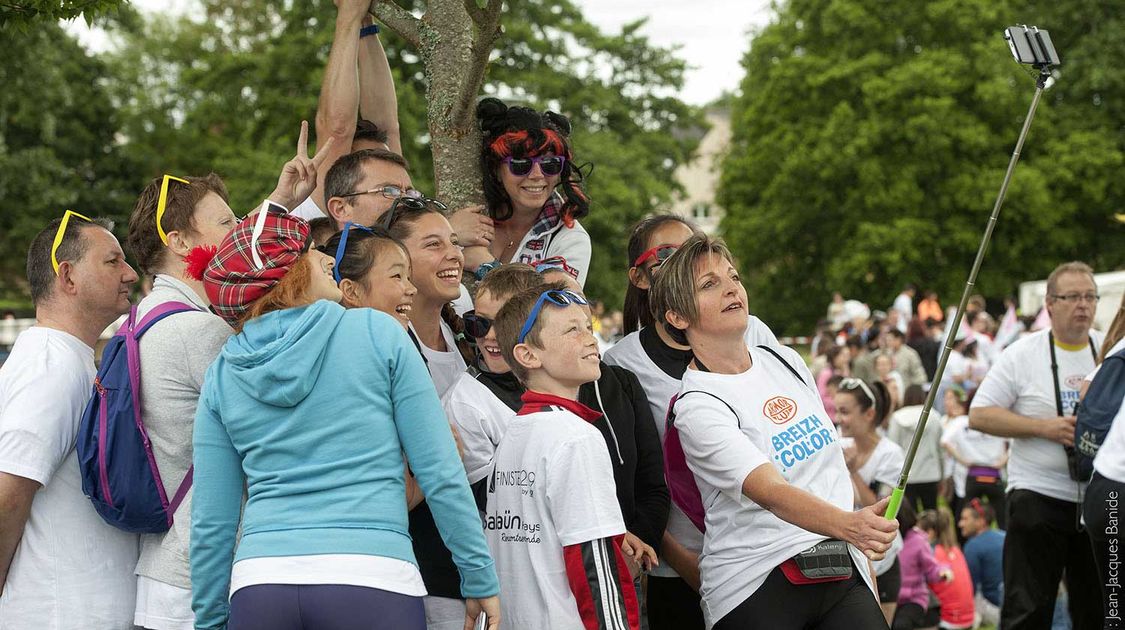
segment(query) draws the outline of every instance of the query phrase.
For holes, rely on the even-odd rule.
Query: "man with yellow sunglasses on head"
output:
[[[36,325],[21,334],[0,371],[0,625],[7,630],[115,629],[131,628],[135,587],[133,572],[137,557],[137,536],[105,525],[83,494],[75,446],[78,424],[95,380],[94,346],[104,328],[130,309],[129,292],[137,279],[112,231],[112,224],[69,211],[46,226],[32,241],[27,257],[27,275],[36,312]]]

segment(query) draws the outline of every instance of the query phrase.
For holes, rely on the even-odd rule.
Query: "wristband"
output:
[[[380,32],[380,28],[378,24],[372,24],[367,26],[361,27],[360,32],[360,37],[361,39],[368,36],[377,34]]]
[[[491,261],[480,264],[474,273],[477,280],[479,281],[483,280],[486,275],[493,270],[501,266],[501,264],[498,260]]]

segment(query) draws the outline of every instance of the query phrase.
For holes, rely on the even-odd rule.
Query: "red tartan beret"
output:
[[[306,251],[310,241],[310,228],[306,221],[290,214],[281,206],[267,202],[264,209],[243,221],[225,237],[203,272],[203,281],[214,311],[233,326],[253,302],[271,290]]]

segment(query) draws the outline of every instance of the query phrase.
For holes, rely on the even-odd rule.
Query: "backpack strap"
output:
[[[134,337],[138,339],[153,325],[167,316],[178,313],[190,311],[198,311],[203,312],[199,308],[182,302],[166,302],[156,306],[152,309],[137,323],[132,328]],[[129,318],[135,320],[135,306]]]
[[[779,353],[769,346],[763,345],[758,345],[757,348],[765,351],[772,355],[799,381],[805,386],[808,387],[809,385],[801,376]]]

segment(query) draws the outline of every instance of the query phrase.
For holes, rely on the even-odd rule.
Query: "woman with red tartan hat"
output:
[[[478,104],[477,115],[483,134],[481,161],[484,190],[488,212],[495,222],[495,235],[487,252],[467,252],[467,266],[481,277],[490,269],[501,263],[519,262],[533,265],[540,260],[561,255],[573,269],[577,281],[583,285],[589,269],[591,246],[589,236],[577,220],[589,212],[589,200],[581,185],[582,173],[576,165],[569,145],[570,123],[564,115],[549,111],[541,113],[526,107],[509,107],[496,98],[485,98]]]
[[[420,630],[426,628],[422,597],[426,592],[408,534],[403,462],[404,451],[460,573],[468,628],[483,609],[493,630],[499,624],[498,580],[452,436],[426,368],[401,323],[385,313],[368,308],[346,309],[338,303],[342,295],[333,278],[333,258],[311,248],[309,224],[269,202],[227,236],[214,254],[192,257],[189,267],[203,281],[213,309],[236,330],[206,373],[194,424],[194,481],[189,554],[196,628],[242,630],[293,628]]]

